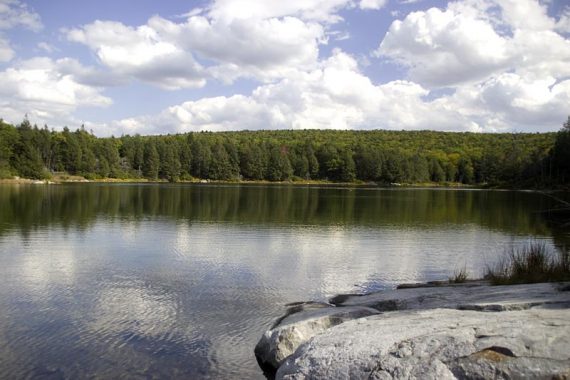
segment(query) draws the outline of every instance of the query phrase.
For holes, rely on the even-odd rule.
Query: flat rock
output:
[[[299,346],[314,336],[332,327],[350,320],[378,314],[377,310],[363,306],[341,307],[334,307],[327,304],[294,304],[293,312],[280,319],[272,328],[264,333],[254,350],[256,357],[261,367],[269,370],[278,368],[286,357],[294,353]]]
[[[570,374],[570,308],[534,308],[523,310],[490,313],[468,310],[441,309],[396,311],[354,320],[329,328],[299,347],[294,354],[287,358],[279,368],[276,375],[276,379],[454,379],[459,378],[474,379],[543,378],[568,378]]]
[[[347,295],[331,299],[331,303],[341,306],[364,306],[373,308],[380,311],[409,310],[444,308],[485,311],[497,311],[522,310],[543,305],[570,304],[570,291],[560,291],[565,286],[554,283],[528,284],[517,285],[491,286],[480,283],[476,283],[466,286],[442,286],[405,288],[378,292],[360,296],[356,295]]]

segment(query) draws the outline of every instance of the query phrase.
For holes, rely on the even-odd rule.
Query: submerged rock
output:
[[[406,378],[431,379],[477,378],[484,379],[505,378],[556,378],[570,375],[570,313],[568,309],[535,309],[497,313],[443,309],[393,312],[352,321],[333,327],[310,340],[289,357],[278,370],[276,378],[281,379],[402,379]]]
[[[295,305],[296,311],[280,319],[270,330],[265,332],[257,344],[254,351],[257,359],[261,367],[268,370],[276,370],[286,357],[294,353],[297,348],[314,336],[332,327],[350,320],[378,314],[378,311],[370,308],[357,306],[353,307],[343,307],[339,308],[328,305],[324,307],[320,304],[310,304],[306,305]]]

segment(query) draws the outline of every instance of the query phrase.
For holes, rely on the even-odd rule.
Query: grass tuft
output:
[[[555,252],[547,247],[545,243],[541,242],[532,242],[518,249],[511,248],[505,252],[505,257],[500,260],[494,267],[487,267],[485,278],[490,280],[492,284],[497,285],[532,283],[547,282],[570,281],[570,253],[567,249],[563,248]]]
[[[449,278],[449,283],[465,283],[468,279],[468,273],[465,266],[463,268],[454,272],[453,276]]]

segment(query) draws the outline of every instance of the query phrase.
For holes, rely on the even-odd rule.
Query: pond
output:
[[[540,212],[557,206],[554,198],[531,192],[427,189],[395,189],[287,186],[156,184],[66,184],[62,185],[0,185],[0,378],[194,378],[264,378],[253,356],[253,347],[265,329],[283,312],[287,303],[303,300],[323,300],[336,293],[363,292],[392,287],[399,283],[445,279],[464,267],[474,276],[481,276],[486,265],[492,265],[506,248],[523,244],[534,238],[550,246],[569,243],[570,233],[554,228]]]

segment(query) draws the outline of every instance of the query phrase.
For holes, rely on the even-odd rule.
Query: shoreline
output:
[[[337,182],[318,180],[266,181],[268,180],[205,180],[201,179],[183,180],[172,182],[165,180],[150,180],[142,178],[132,178],[122,179],[114,178],[88,179],[78,176],[69,176],[69,178],[56,177],[42,180],[25,178],[10,178],[0,179],[0,184],[54,185],[59,184],[75,184],[79,183],[92,184],[102,183],[117,184],[187,184],[210,185],[249,185],[272,186],[302,186],[356,188],[410,189],[477,190],[518,191],[543,192],[546,193],[570,191],[570,188],[537,188],[513,187],[489,186],[485,184],[478,184],[470,185],[450,182],[442,183],[429,182],[425,183],[388,183],[366,182]]]

